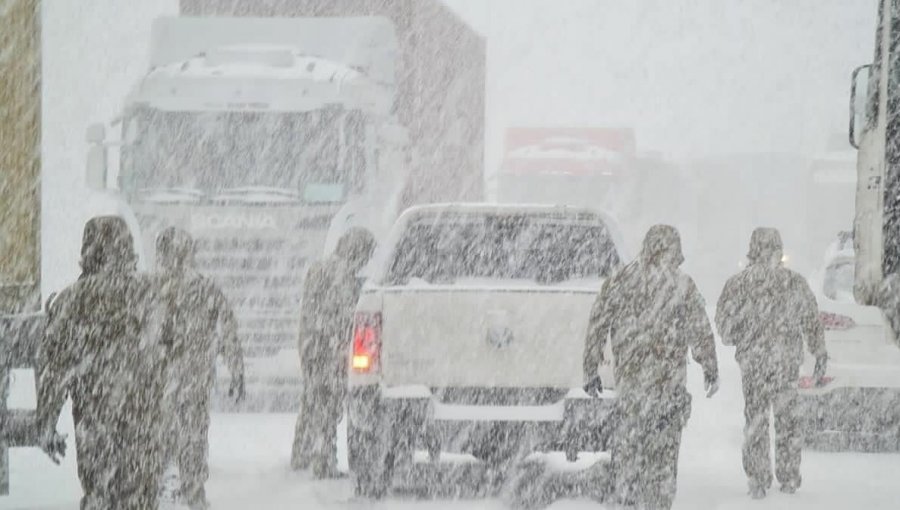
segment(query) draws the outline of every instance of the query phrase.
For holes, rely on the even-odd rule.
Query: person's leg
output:
[[[681,424],[672,422],[660,431],[655,438],[649,436],[647,444],[648,448],[647,463],[644,469],[646,476],[644,506],[649,510],[669,510],[672,506],[677,490],[677,466],[682,432]]]
[[[797,414],[798,397],[797,390],[794,384],[785,384],[777,394],[774,404],[776,448],[775,460],[776,464],[776,476],[783,492],[793,493],[800,487],[801,481],[800,469],[802,444],[799,420]]]
[[[760,376],[744,371],[742,378],[743,390],[745,402],[744,412],[745,418],[744,441],[742,452],[743,468],[748,478],[751,494],[755,497],[763,496],[766,490],[771,486],[772,478],[771,461],[769,451],[770,447],[769,430],[770,423],[769,416],[771,405],[769,395],[770,391],[766,387],[769,381],[759,380]]]
[[[291,457],[291,467],[295,470],[303,470],[310,468],[310,463],[313,438],[312,439],[313,430],[310,425],[315,409],[314,384],[315,372],[305,365],[302,370],[303,372],[301,394],[299,410],[295,427],[295,431]]]
[[[347,381],[339,376],[332,375],[322,390],[319,406],[321,411],[316,415],[321,419],[316,429],[318,433],[316,453],[312,466],[314,475],[318,478],[332,478],[340,476],[337,467],[337,427],[344,410],[344,388]]]
[[[186,440],[179,455],[179,468],[181,479],[181,487],[184,500],[191,509],[201,509],[207,507],[205,488],[205,483],[209,478],[208,457],[208,433],[210,416],[208,401],[204,400],[198,402],[187,410],[183,433]]]
[[[610,465],[612,481],[612,502],[624,506],[636,505],[640,484],[640,475],[642,460],[639,447],[642,440],[640,424],[633,407],[620,401],[616,411],[616,422],[611,451],[611,461]]]

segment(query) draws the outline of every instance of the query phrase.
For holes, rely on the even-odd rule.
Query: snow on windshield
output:
[[[122,181],[126,189],[193,188],[209,193],[237,188],[258,187],[292,190],[306,196],[315,196],[317,187],[334,184],[341,188],[340,199],[360,184],[365,163],[362,147],[365,143],[364,120],[360,114],[328,110],[297,113],[235,112],[168,112],[142,107],[125,121],[126,149],[123,153]]]
[[[389,284],[401,284],[414,277],[433,283],[451,283],[459,278],[520,279],[548,283],[588,277],[606,277],[619,265],[619,255],[604,226],[595,224],[558,223],[537,217],[508,215],[462,216],[455,218],[450,215],[428,219],[419,219],[409,226],[398,244],[387,278]]]

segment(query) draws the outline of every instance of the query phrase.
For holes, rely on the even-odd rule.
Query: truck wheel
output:
[[[503,431],[501,429],[495,428],[485,437],[480,440],[471,453],[478,459],[494,467],[499,467],[512,464],[524,456],[522,451],[522,435],[515,429]]]
[[[355,495],[359,497],[373,499],[381,499],[387,493],[393,469],[388,469],[387,462],[393,463],[387,450],[386,436],[378,425],[371,430],[364,430],[355,426],[351,418],[348,422],[348,462],[353,482]]]

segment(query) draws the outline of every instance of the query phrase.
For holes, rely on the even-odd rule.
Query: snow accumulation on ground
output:
[[[684,435],[679,466],[678,493],[674,506],[675,510],[805,510],[884,510],[900,508],[900,454],[873,454],[804,452],[802,468],[803,485],[796,495],[784,495],[774,489],[766,500],[754,501],[747,496],[740,455],[743,417],[739,374],[730,349],[719,347],[723,389],[712,399],[703,398],[701,370],[693,363],[689,368],[689,389],[694,393],[693,412]],[[460,497],[431,496],[428,500],[413,491],[401,491],[378,503],[354,499],[349,480],[314,481],[307,472],[295,473],[289,469],[290,448],[296,416],[283,414],[215,414],[210,433],[211,478],[206,487],[213,509],[311,509],[488,510],[509,508],[503,497],[478,498],[466,496],[466,487],[443,488],[442,494],[464,494]],[[72,443],[62,466],[55,466],[37,449],[13,449],[10,454],[10,496],[0,497],[0,509],[77,509],[80,492]],[[28,372],[16,372],[12,404],[24,407],[33,402],[33,379]],[[560,499],[549,505],[549,510],[580,510],[613,508],[587,499]],[[59,427],[72,438],[71,415],[66,411]],[[345,439],[341,433],[340,468],[346,469],[343,446]],[[576,466],[570,466],[563,477],[590,463],[583,460]],[[556,455],[550,464],[562,469],[566,463]],[[466,462],[458,456],[451,456],[447,462]]]

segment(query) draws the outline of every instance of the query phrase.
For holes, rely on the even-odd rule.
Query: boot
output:
[[[761,485],[755,484],[751,484],[749,491],[750,497],[755,500],[765,499],[766,495],[766,488]]]

